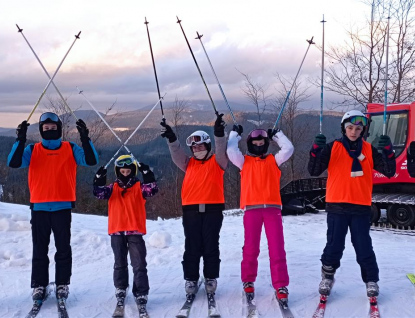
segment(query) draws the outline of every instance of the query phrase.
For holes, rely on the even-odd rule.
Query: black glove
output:
[[[166,138],[168,139],[170,143],[171,143],[177,140],[177,138],[171,127],[168,125],[163,121],[159,124],[162,126],[161,131],[161,137]]]
[[[17,140],[24,142],[26,142],[26,138],[28,126],[30,126],[30,122],[29,124],[26,120],[19,124],[16,130],[17,138]]]
[[[415,159],[415,141],[412,141],[409,146],[408,148],[407,155],[409,159]]]
[[[326,144],[326,136],[325,136],[322,134],[318,134],[317,136],[316,134],[314,141],[314,145],[316,145],[318,147],[324,147]]]
[[[225,128],[226,124],[222,117],[224,116],[223,112],[222,114],[217,114],[217,117],[214,124],[214,135],[217,137],[224,137],[225,135]]]
[[[240,137],[243,132],[243,127],[240,125],[233,125],[233,129],[231,129],[239,134],[237,135],[240,135]]]
[[[85,123],[82,119],[78,119],[76,122],[76,127],[80,135],[81,141],[88,140],[89,140],[88,133],[89,135],[89,131]]]
[[[390,158],[392,157],[394,153],[393,150],[393,146],[390,137],[386,135],[381,135],[379,139],[378,146],[379,149],[382,150],[383,154],[387,156],[386,157]]]
[[[96,173],[96,174],[93,181],[93,185],[96,186],[104,186],[106,185],[106,181],[107,169],[104,168],[104,166],[101,166]]]
[[[150,167],[149,166],[145,164],[140,162],[138,166],[138,169],[141,173],[146,174],[150,169]]]
[[[277,128],[275,129],[271,129],[271,128],[267,130],[267,132],[269,139],[271,139],[272,141],[273,136],[281,130]]]

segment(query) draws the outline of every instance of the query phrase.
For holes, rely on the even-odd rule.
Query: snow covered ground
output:
[[[114,290],[112,280],[113,257],[107,230],[107,217],[73,214],[72,231],[73,273],[67,305],[70,317],[110,317],[115,305]],[[25,317],[31,306],[30,272],[31,254],[30,209],[26,206],[0,203],[0,317]],[[295,317],[311,317],[318,302],[317,288],[320,278],[320,256],[325,243],[325,213],[283,217],[290,282],[290,306]],[[184,301],[184,284],[181,264],[184,242],[181,219],[148,221],[148,233],[145,237],[148,251],[147,259],[151,291],[149,297],[148,310],[152,318],[165,317],[174,317]],[[380,282],[381,294],[379,298],[381,317],[415,317],[415,288],[406,277],[406,273],[415,271],[414,260],[415,237],[387,232],[372,231],[372,237],[380,269]],[[240,273],[241,250],[243,243],[242,215],[226,215],[221,234],[221,276],[218,282],[217,301],[222,317],[242,317],[242,305]],[[326,317],[367,317],[369,307],[353,248],[348,237],[341,267],[336,275],[336,282],[326,310]],[[257,305],[261,317],[280,317],[280,313],[273,296],[269,274],[267,244],[263,235],[259,263],[259,271],[256,286]],[[207,317],[207,304],[204,289],[200,289],[192,309],[190,317]],[[38,317],[57,317],[55,297],[53,295],[44,305]],[[138,312],[130,293],[126,303],[126,317],[138,317]],[[49,256],[51,260],[50,269],[52,281],[54,276],[54,265],[53,257],[55,250],[52,236]]]

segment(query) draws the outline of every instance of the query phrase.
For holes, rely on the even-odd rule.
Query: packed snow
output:
[[[70,317],[111,317],[116,303],[112,278],[113,256],[107,231],[107,217],[73,214],[72,225],[73,272],[67,304]],[[31,272],[31,254],[30,209],[26,206],[0,203],[0,317],[24,317],[31,308],[30,276]],[[317,214],[284,217],[284,233],[290,279],[289,292],[289,305],[295,317],[311,317],[317,305],[319,297],[317,290],[320,279],[320,256],[325,244],[326,223],[324,211]],[[174,317],[184,302],[184,286],[181,261],[184,248],[184,239],[181,219],[160,220],[147,222],[148,233],[145,237],[147,248],[147,257],[150,287],[148,310],[151,318]],[[380,269],[380,290],[379,305],[382,318],[393,317],[415,317],[415,288],[405,276],[414,271],[414,256],[415,236],[378,231],[371,231],[372,238]],[[243,243],[242,213],[229,212],[225,216],[221,233],[221,276],[218,281],[217,302],[222,317],[242,317],[242,288],[240,278],[241,251]],[[352,245],[348,239],[341,266],[336,275],[336,281],[326,309],[326,317],[367,317],[369,306]],[[269,265],[266,239],[263,232],[258,277],[256,283],[256,299],[260,317],[281,317],[270,283]],[[207,317],[207,303],[206,294],[203,288],[199,291],[191,311],[191,317]],[[57,317],[56,297],[51,296],[45,303],[37,317]],[[133,299],[131,289],[126,301],[126,317],[138,317],[138,311]],[[53,237],[51,235],[50,253],[50,277],[53,282],[55,264],[53,258],[55,251]]]

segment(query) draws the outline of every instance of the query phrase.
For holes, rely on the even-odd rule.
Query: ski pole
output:
[[[40,65],[49,79],[50,80],[51,78],[49,74],[45,68],[43,64],[25,36],[22,29],[16,24],[19,33],[21,33],[24,39],[33,53]],[[65,99],[53,81],[51,83],[54,87],[57,92],[61,98],[63,102],[66,107],[74,117],[76,122],[78,119],[72,110],[67,103]]]
[[[320,134],[322,134],[323,113],[323,98],[324,80],[324,41],[325,37],[324,28],[324,23],[328,21],[325,21],[324,18],[324,14],[323,16],[323,20],[321,21],[320,21],[323,25],[322,48],[322,60],[321,79],[321,101],[320,120]]]
[[[302,67],[303,63],[305,59],[309,49],[312,44],[316,44],[313,41],[313,36],[310,40],[306,40],[309,44],[307,48],[306,52],[301,63],[297,73],[295,77],[292,85],[290,89],[287,94],[286,98],[284,102],[281,110],[275,123],[273,127],[273,131],[275,129],[282,114],[285,107],[287,103],[292,90],[295,84],[297,78]]]
[[[194,61],[202,80],[205,86],[205,88],[209,96],[211,103],[216,115],[218,115],[218,112],[216,108],[212,98],[209,91],[206,83],[204,79],[200,69],[194,55],[192,50],[185,33],[181,24],[181,20],[176,16],[177,18],[177,22],[180,26],[181,29],[184,36],[189,49]]]
[[[234,124],[237,125],[237,123],[233,113],[226,97],[220,83],[218,78],[215,72],[212,64],[205,48],[201,39],[203,35],[199,35],[198,31],[197,33],[196,31],[197,35],[196,39],[199,39],[208,61],[212,71],[215,77],[220,90],[222,95],[229,110],[233,120]]]
[[[75,34],[75,39],[66,53],[55,72],[52,77],[49,81],[39,98],[32,110],[27,119],[28,122],[29,120],[38,106],[46,92],[48,88],[53,81],[61,66],[72,48],[76,41],[77,40],[80,38],[81,30],[76,36]]]
[[[126,149],[128,149],[126,146],[126,145],[129,141],[135,134],[141,126],[146,120],[159,103],[164,97],[167,94],[165,93],[151,109],[141,122],[128,138],[117,151],[107,164],[104,166],[105,170],[108,166],[115,158],[123,147]],[[134,158],[134,156],[131,151],[127,150],[132,157]],[[139,162],[137,160],[138,166],[140,166]]]
[[[149,23],[145,16],[145,21],[144,23],[146,26],[149,44],[151,55],[154,73],[156,81],[158,96],[160,100],[160,104],[162,116],[162,120],[165,124],[166,120],[165,117],[161,100],[161,98],[159,86],[157,74],[155,64],[152,47],[149,31],[148,25]]]
[[[386,135],[386,128],[387,118],[386,114],[387,110],[388,88],[388,62],[389,42],[389,38],[390,14],[390,7],[389,9],[387,30],[387,39],[386,58],[386,64],[385,81],[384,106],[383,125],[383,135]]]

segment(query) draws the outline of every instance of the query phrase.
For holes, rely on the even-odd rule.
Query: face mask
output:
[[[195,158],[199,160],[203,160],[206,156],[208,153],[208,151],[206,150],[202,150],[204,151],[194,152],[193,154]]]
[[[60,132],[57,130],[46,130],[48,131],[43,131],[42,134],[41,133],[43,139],[48,140],[56,140],[60,138],[61,136]]]
[[[132,178],[132,174],[131,173],[127,176],[125,176],[120,173],[118,176],[118,177],[122,182],[125,185],[127,185],[128,181]]]

